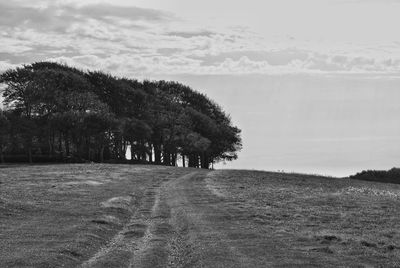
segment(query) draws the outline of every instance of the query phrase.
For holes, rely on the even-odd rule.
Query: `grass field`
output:
[[[214,171],[168,167],[94,164],[25,166],[7,166],[0,169],[0,267],[219,267],[400,267],[400,185],[292,174],[231,170]]]

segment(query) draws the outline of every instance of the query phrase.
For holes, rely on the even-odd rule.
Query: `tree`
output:
[[[137,160],[141,160],[146,161],[146,156],[150,153],[149,149],[146,145],[147,140],[151,137],[152,131],[150,127],[144,122],[140,120],[133,118],[125,119],[123,126],[123,136],[129,143],[131,147],[131,161]]]
[[[237,153],[241,147],[240,130],[231,124],[231,119],[220,106],[206,96],[180,83],[167,81],[139,81],[134,79],[120,78],[101,72],[84,71],[61,64],[48,62],[38,62],[6,71],[0,75],[0,83],[7,84],[3,94],[8,120],[1,119],[0,124],[7,125],[10,135],[1,134],[1,155],[6,147],[7,153],[16,154],[27,153],[29,161],[33,161],[33,154],[40,156],[45,154],[51,157],[58,155],[60,159],[77,159],[103,162],[106,157],[117,160],[125,159],[126,147],[131,145],[132,161],[147,161],[167,165],[175,165],[180,156],[185,164],[187,156],[189,166],[207,168],[216,161],[229,161],[237,158]]]
[[[115,120],[113,114],[106,112],[97,113],[93,112],[89,112],[84,115],[82,124],[81,128],[84,130],[85,135],[88,139],[88,160],[92,160],[90,152],[92,148],[98,158],[94,160],[99,160],[100,162],[104,162],[104,152],[105,148],[109,146],[110,140],[109,133],[114,129],[115,125]]]

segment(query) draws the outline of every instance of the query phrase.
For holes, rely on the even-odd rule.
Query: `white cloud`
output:
[[[400,42],[370,41],[352,43],[341,40],[323,39],[317,41],[298,38],[284,33],[265,35],[246,25],[231,25],[224,27],[218,25],[208,27],[207,22],[201,24],[178,18],[170,13],[152,8],[141,8],[132,6],[123,1],[119,5],[98,1],[81,2],[78,6],[77,1],[61,1],[51,2],[42,0],[34,3],[27,3],[20,1],[0,4],[0,40],[2,44],[0,48],[0,60],[13,64],[28,63],[34,60],[58,60],[82,68],[94,68],[125,75],[152,76],[162,74],[246,74],[253,73],[272,74],[295,73],[330,74],[376,74],[400,76]],[[325,8],[316,2],[309,0],[319,8],[325,12]],[[279,25],[265,25],[265,30],[276,26],[279,30]],[[279,4],[276,11],[282,11],[284,7]],[[333,6],[336,12],[342,4]],[[332,0],[328,3],[342,3]]]
[[[166,74],[170,75],[181,74],[209,75],[234,74],[267,74],[271,75],[292,74],[320,74],[318,75],[352,74],[399,76],[400,70],[400,59],[394,60],[384,60],[378,61],[374,59],[357,57],[348,57],[341,55],[330,56],[310,53],[310,56],[304,60],[294,58],[286,63],[278,65],[272,65],[266,60],[254,60],[244,55],[236,59],[226,58],[221,61],[207,64],[203,64],[202,58],[193,58],[178,54],[166,56],[155,54],[146,55],[122,53],[117,55],[101,56],[92,54],[81,56],[47,58],[46,60],[61,62],[83,69],[95,69],[123,76],[142,78],[150,78],[154,75]]]

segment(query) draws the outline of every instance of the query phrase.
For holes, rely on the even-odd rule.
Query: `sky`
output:
[[[54,0],[10,1],[0,0],[0,72],[27,63],[46,60],[66,63],[83,69],[100,70],[119,76],[141,79],[159,79],[176,80],[186,84],[216,100],[232,118],[233,123],[242,129],[243,147],[238,160],[217,167],[291,171],[337,176],[353,174],[364,169],[387,169],[400,164],[400,35],[397,30],[400,23],[400,0],[218,0],[103,0]]]

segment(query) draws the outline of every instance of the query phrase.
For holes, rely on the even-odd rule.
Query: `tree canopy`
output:
[[[6,84],[3,94],[4,111],[0,111],[0,162],[18,160],[33,162],[41,160],[46,161],[124,161],[127,148],[131,147],[131,162],[147,162],[175,166],[180,158],[184,166],[207,168],[214,162],[235,160],[241,147],[240,129],[232,125],[231,119],[220,106],[205,95],[177,82],[169,81],[140,81],[133,79],[121,78],[98,71],[84,71],[61,64],[49,62],[38,62],[8,70],[0,75],[0,84]]]

